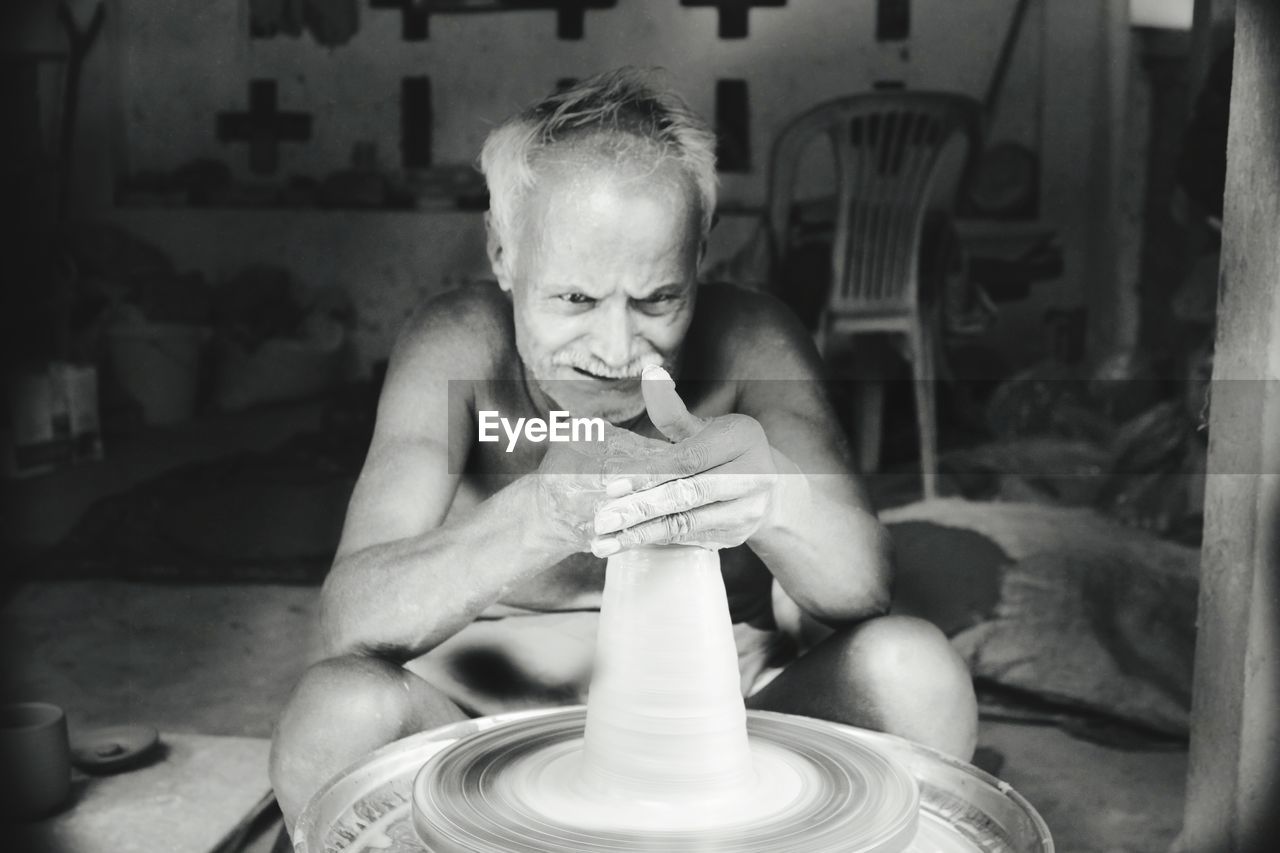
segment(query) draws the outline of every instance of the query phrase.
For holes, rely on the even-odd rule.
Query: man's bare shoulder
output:
[[[494,283],[481,283],[452,290],[429,299],[414,312],[397,339],[392,362],[414,363],[437,377],[480,380],[494,377],[514,351],[514,332],[511,303],[507,295]]]
[[[729,284],[707,283],[700,285],[697,308],[690,338],[708,370],[739,379],[794,378],[816,376],[820,371],[820,362],[812,337],[787,306],[770,295]]]

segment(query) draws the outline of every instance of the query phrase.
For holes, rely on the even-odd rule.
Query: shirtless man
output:
[[[307,670],[281,717],[273,747],[270,775],[290,830],[307,799],[334,774],[370,751],[406,735],[508,706],[511,685],[529,686],[530,704],[563,704],[584,698],[607,554],[639,544],[681,542],[719,547],[749,707],[809,715],[896,733],[967,759],[975,744],[976,708],[969,673],[940,631],[923,621],[887,614],[891,580],[886,535],[870,511],[852,470],[841,431],[822,392],[821,365],[808,334],[779,304],[753,292],[695,282],[715,204],[714,137],[675,96],[654,90],[634,71],[603,74],[537,105],[492,131],[480,159],[491,192],[487,248],[498,286],[465,288],[434,299],[410,322],[393,351],[369,453],[351,501],[336,560],[322,591],[321,620],[328,658]],[[553,410],[610,422],[604,442],[478,442],[480,412],[547,420]],[[825,638],[791,662],[776,623],[797,616],[825,627]]]

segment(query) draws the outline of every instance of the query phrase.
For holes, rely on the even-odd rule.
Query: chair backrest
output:
[[[964,174],[968,173],[979,148],[981,106],[975,99],[960,94],[925,92],[896,92],[853,95],[822,103],[788,123],[774,144],[770,164],[769,197],[769,228],[776,262],[786,254],[800,155],[815,138],[825,135],[831,144],[836,167],[836,203],[828,309],[839,312],[896,313],[914,311],[918,298],[918,257],[923,220],[943,150],[957,132],[967,140]]]

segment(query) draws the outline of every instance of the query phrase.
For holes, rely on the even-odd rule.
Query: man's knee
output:
[[[971,676],[967,666],[940,629],[926,620],[903,616],[885,616],[865,623],[832,640],[843,641],[842,670],[855,690],[868,697],[889,730],[968,760],[976,744],[977,712]]]
[[[360,656],[344,656],[321,661],[308,668],[295,689],[281,722],[282,727],[295,718],[323,719],[325,725],[341,726],[357,722],[362,729],[371,726],[402,729],[414,715],[409,691],[405,687],[406,672],[402,667],[382,660]]]
[[[949,677],[962,674],[966,680],[969,673],[963,661],[950,644],[943,632],[930,622],[910,616],[885,616],[870,620],[846,631],[843,636],[845,664],[857,672],[899,680],[904,678],[929,682],[937,676]]]
[[[413,678],[396,664],[369,658],[351,656],[325,660],[308,668],[296,686],[277,725],[270,755],[269,776],[290,829],[306,799],[335,771],[373,749],[409,733],[419,716],[405,678]]]

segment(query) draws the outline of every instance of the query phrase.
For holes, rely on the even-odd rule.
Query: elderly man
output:
[[[895,733],[967,758],[974,747],[977,711],[968,672],[941,632],[926,622],[887,614],[891,582],[886,535],[867,507],[821,383],[821,365],[808,335],[782,307],[759,294],[695,281],[715,206],[714,136],[674,95],[653,89],[637,71],[606,73],[543,101],[492,131],[480,157],[491,195],[487,248],[498,286],[465,288],[434,299],[408,324],[392,355],[369,453],[351,501],[337,557],[321,596],[327,658],[306,671],[279,723],[272,754],[272,781],[290,829],[309,796],[342,767],[391,740],[479,713],[584,700],[607,555],[641,544],[690,543],[719,548],[748,706],[809,715]],[[494,424],[551,421],[555,411],[608,422],[575,442],[539,441],[547,432],[502,433]],[[778,625],[809,620],[826,636],[800,651]]]

